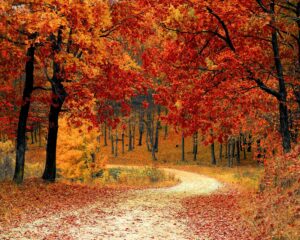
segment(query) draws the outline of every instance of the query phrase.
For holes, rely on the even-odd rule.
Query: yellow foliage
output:
[[[169,10],[170,14],[170,17],[175,20],[179,22],[183,20],[183,15],[180,10],[181,9],[176,8],[172,5],[171,5]]]
[[[0,153],[2,153],[6,154],[10,153],[14,151],[14,146],[13,142],[9,140],[10,141],[0,142]]]
[[[121,69],[126,70],[139,70],[141,69],[139,65],[134,61],[135,60],[131,58],[129,54],[125,53],[123,55],[123,61],[122,59],[123,64],[119,67],[121,67]]]
[[[86,181],[90,181],[95,173],[104,168],[107,161],[107,157],[101,155],[98,151],[99,144],[96,138],[99,136],[99,132],[95,129],[88,130],[89,124],[85,123],[80,127],[75,128],[74,126],[69,125],[65,117],[60,120],[60,126],[61,126],[58,138],[57,160],[57,164],[61,175],[65,178],[75,180]]]

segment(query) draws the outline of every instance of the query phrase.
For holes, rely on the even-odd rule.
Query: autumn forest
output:
[[[296,0],[163,0],[0,0],[0,240],[30,239],[43,240],[103,239],[238,240],[300,240],[300,2]]]

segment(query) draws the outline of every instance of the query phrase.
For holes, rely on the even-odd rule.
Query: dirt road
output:
[[[62,240],[71,239],[90,240],[94,239],[105,240],[141,240],[156,239],[171,240],[200,239],[194,236],[188,225],[187,219],[182,218],[178,213],[182,207],[180,202],[184,198],[196,195],[210,194],[220,188],[221,184],[214,179],[188,172],[171,169],[164,169],[165,171],[174,174],[182,182],[173,187],[167,188],[139,190],[132,190],[121,196],[114,207],[109,207],[103,208],[103,204],[96,204],[70,212],[65,212],[48,217],[42,218],[35,221],[1,234],[0,239],[58,239]]]

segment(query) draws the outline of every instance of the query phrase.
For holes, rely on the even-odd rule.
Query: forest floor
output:
[[[129,190],[120,192],[116,195],[111,195],[103,200],[92,202],[83,206],[79,206],[75,207],[71,210],[60,211],[52,214],[46,214],[30,221],[24,222],[18,226],[0,229],[0,239],[43,239],[47,240],[54,239],[128,239],[132,240],[137,239],[207,239],[235,239],[239,232],[247,238],[238,238],[241,239],[248,239],[240,220],[238,227],[234,226],[234,219],[239,219],[239,214],[236,210],[236,217],[232,211],[235,207],[234,199],[228,190],[227,187],[215,179],[194,173],[172,169],[163,169],[173,174],[180,179],[180,183],[174,187],[152,189],[134,190]],[[230,217],[227,211],[220,212],[220,200],[221,202],[221,209],[224,209],[222,201],[226,201],[231,212]],[[199,231],[202,226],[204,231]],[[90,202],[87,198],[85,202]]]

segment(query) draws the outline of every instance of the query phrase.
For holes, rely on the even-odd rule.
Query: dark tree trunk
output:
[[[215,149],[215,146],[214,141],[211,145],[211,163],[212,165],[216,165]]]
[[[130,119],[129,118],[128,129],[128,151],[132,151],[133,150],[132,147],[132,128]]]
[[[144,131],[142,129],[142,132],[140,128],[139,135],[139,139],[138,146],[142,146],[143,135]]]
[[[220,143],[219,155],[220,163],[222,161],[223,149],[223,145],[224,144]]]
[[[167,122],[164,128],[164,140],[166,140],[168,136],[168,125]],[[165,109],[165,114],[167,117],[168,113],[168,109]]]
[[[281,97],[279,101],[280,101],[279,105],[280,119],[280,130],[282,137],[282,145],[285,153],[290,152],[291,148],[291,139],[289,127],[288,111],[287,102],[287,94],[282,64],[281,62],[280,51],[278,42],[277,31],[276,29],[273,29],[272,36],[272,42],[274,57],[275,64],[277,73],[277,77],[279,82],[279,93]],[[275,13],[275,1],[273,0],[271,3],[271,9],[272,13]],[[275,19],[272,20],[275,22]]]
[[[147,130],[147,134],[146,141],[147,147],[149,152],[152,152],[153,144],[153,122],[151,118],[151,114],[150,111],[148,111],[147,116],[147,125],[146,123]]]
[[[146,141],[147,148],[149,152],[151,151],[150,142],[150,131],[148,126],[147,126]]]
[[[236,143],[235,139],[232,139],[231,146],[232,144],[232,152],[231,156],[232,154],[231,158],[232,160],[231,159],[231,163],[233,166],[233,162],[235,155],[235,149]]]
[[[109,145],[107,143],[107,125],[105,121],[104,126],[104,146],[105,146]]]
[[[122,135],[122,154],[126,153],[125,152],[125,134],[123,130]]]
[[[34,135],[35,143],[39,142],[38,141],[37,137],[38,125],[37,124],[39,123],[35,123],[34,130]]]
[[[114,137],[112,134],[110,138],[111,140],[111,153],[113,156],[115,152],[114,143]]]
[[[194,161],[198,160],[197,159],[198,149],[198,133],[197,131],[194,135],[193,141],[194,139],[193,144],[193,149]]]
[[[226,140],[225,145],[225,155],[224,153],[226,159],[227,157],[228,159],[228,140]]]
[[[232,166],[231,157],[232,156],[231,149],[231,139],[229,139],[227,143],[227,153],[228,163],[228,167],[231,167]]]
[[[155,152],[158,152],[159,138],[159,134],[160,122],[161,121],[157,120],[155,132],[155,137],[154,148]]]
[[[111,133],[112,129],[111,131],[111,127],[109,127],[108,132],[108,138],[111,138],[112,134]]]
[[[26,63],[25,71],[26,73],[25,83],[22,100],[23,100],[19,115],[19,119],[17,133],[16,156],[16,160],[15,171],[13,180],[18,184],[20,184],[23,182],[24,174],[25,157],[26,145],[26,128],[29,110],[30,108],[30,103],[31,95],[33,90],[34,78],[34,61],[35,47],[31,46],[27,51],[27,55],[28,59]]]
[[[289,128],[288,109],[286,103],[287,102],[280,102],[279,106],[280,112],[280,131],[283,139],[283,143],[282,143],[284,151],[285,153],[290,152],[291,148],[291,136]]]
[[[152,146],[152,160],[155,161],[157,160],[155,148],[154,143]]]
[[[44,172],[42,178],[47,181],[54,182],[56,177],[56,150],[57,146],[58,128],[58,123],[59,113],[60,113],[63,102],[59,103],[58,103],[57,99],[52,99],[52,103],[50,108],[49,119],[48,136],[47,140],[46,155],[46,163]],[[57,106],[56,104],[58,104],[58,108]]]
[[[155,135],[154,148],[156,152],[158,152],[159,140],[159,130],[161,127],[160,117],[160,113],[161,111],[160,106],[158,106],[157,111],[158,112],[156,124]]]
[[[42,178],[47,181],[54,182],[56,177],[56,154],[58,131],[58,119],[64,102],[67,94],[62,83],[64,81],[61,77],[62,72],[59,63],[55,62],[53,64],[53,77],[51,82],[52,90],[52,100],[49,115],[48,140],[47,142],[46,155],[46,161],[44,173]],[[53,44],[53,53],[59,52],[61,50],[62,38],[62,28],[60,28],[58,32],[57,40]]]
[[[241,149],[240,144],[240,140],[238,137],[236,142],[237,150],[237,154],[236,159],[238,166],[240,163],[240,151]]]
[[[298,72],[300,68],[300,2],[297,3],[296,12],[296,20],[298,27],[298,36],[297,40],[298,50],[298,66],[295,67],[298,67]],[[300,86],[298,85],[299,86],[295,86],[294,89],[293,89],[297,104],[298,104],[298,108],[300,111]]]
[[[168,127],[167,123],[164,127],[164,140],[166,140],[168,136]]]
[[[133,131],[132,136],[132,150],[136,149],[135,148],[135,138],[136,130],[135,121],[133,124],[133,129],[132,133]]]
[[[34,144],[34,130],[33,129],[30,131],[31,135],[31,144]]]
[[[182,153],[181,160],[184,161],[185,161],[185,138],[183,133],[182,135],[182,145],[181,143],[182,149]]]
[[[116,136],[115,143],[115,155],[113,156],[118,157],[118,134],[116,130],[116,134],[115,138]]]
[[[142,109],[140,113],[139,126],[139,140],[138,145],[141,146],[142,146],[142,142],[144,130],[144,121],[143,123],[144,117],[144,112]]]
[[[246,154],[246,145],[247,143],[246,138],[244,133],[242,136],[242,148],[244,155],[244,159],[245,161],[247,157]]]

